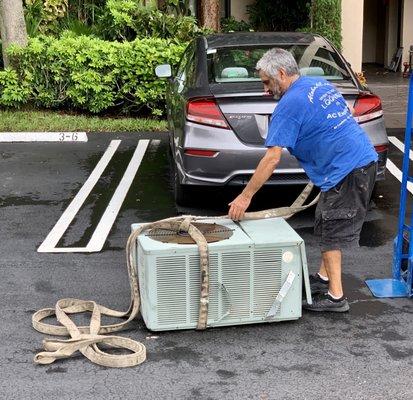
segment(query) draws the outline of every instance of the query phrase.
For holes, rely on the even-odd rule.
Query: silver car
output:
[[[159,66],[156,74],[161,77],[170,77],[166,97],[171,149],[173,161],[175,198],[178,204],[185,204],[188,199],[187,191],[190,186],[210,186],[243,185],[247,183],[265,152],[264,143],[268,128],[269,118],[277,104],[273,97],[266,94],[255,67],[264,52],[273,47],[281,47],[291,52],[297,61],[301,75],[321,77],[332,82],[355,111],[355,118],[368,134],[379,156],[378,180],[384,179],[384,174],[388,148],[388,141],[380,98],[361,85],[343,56],[323,36],[307,33],[284,33],[236,33],[201,36],[190,43],[183,55],[177,70],[173,76],[168,65]],[[280,163],[266,185],[298,185],[308,183],[308,178],[296,159],[285,149]]]

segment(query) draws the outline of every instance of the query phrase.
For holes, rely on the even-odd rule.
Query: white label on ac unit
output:
[[[282,259],[285,263],[289,263],[293,260],[294,256],[292,252],[288,251],[284,252],[286,253],[283,253]]]

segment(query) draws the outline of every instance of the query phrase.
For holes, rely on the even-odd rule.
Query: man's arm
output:
[[[282,147],[269,147],[258,165],[256,170],[247,185],[239,196],[229,203],[230,207],[228,215],[232,220],[239,220],[243,218],[246,210],[249,206],[252,198],[255,194],[269,178],[280,161],[282,152]]]

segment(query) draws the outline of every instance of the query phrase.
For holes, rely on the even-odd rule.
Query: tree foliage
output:
[[[311,4],[310,17],[311,15],[311,23],[306,27],[300,30],[317,33],[327,38],[334,44],[337,49],[341,50],[342,35],[341,34],[341,0],[313,0]]]
[[[142,6],[139,1],[133,0],[107,0],[105,11],[100,20],[101,34],[104,38],[111,40],[132,40],[138,37],[148,37],[173,38],[178,41],[187,41],[191,39],[200,31],[194,17],[183,15],[179,13],[169,13],[163,12],[154,7]]]
[[[341,0],[293,0],[289,1],[281,0],[273,0],[270,2],[266,0],[256,0],[252,5],[248,6],[248,12],[250,17],[250,21],[255,30],[266,31],[304,31],[317,33],[327,38],[339,49],[341,48]]]
[[[270,1],[266,0],[256,0],[253,4],[247,7],[251,24],[256,30],[263,31],[294,31],[304,26],[309,20],[309,0],[292,0],[288,1],[282,0],[274,0]]]
[[[142,0],[26,0],[26,20],[30,37],[39,34],[45,34],[58,36],[63,32],[68,30],[78,35],[92,35],[107,40],[133,40],[137,38],[148,37],[173,38],[179,41],[187,41],[193,38],[200,30],[194,17],[189,16],[189,7],[187,1],[169,0],[160,11],[156,6],[156,1]],[[56,11],[51,18],[49,11],[52,9]]]

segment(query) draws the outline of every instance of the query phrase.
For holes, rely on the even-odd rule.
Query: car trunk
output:
[[[272,96],[263,94],[262,84],[258,82],[257,83],[239,84],[227,84],[211,85],[211,91],[216,99],[217,103],[228,122],[230,126],[241,142],[247,145],[254,146],[264,146],[269,124],[270,117],[278,102]],[[336,85],[337,89],[342,93],[349,105],[353,106],[359,90],[350,82],[343,82]],[[286,151],[278,168],[300,168],[297,160]]]

